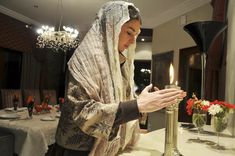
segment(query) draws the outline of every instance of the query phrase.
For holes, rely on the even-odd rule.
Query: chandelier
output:
[[[70,27],[63,26],[63,30],[60,30],[62,19],[63,17],[61,13],[60,20],[58,31],[55,31],[55,29],[56,28],[45,25],[44,25],[39,29],[37,31],[38,35],[39,34],[37,38],[37,44],[36,42],[37,47],[42,48],[47,48],[54,49],[57,51],[61,50],[65,52],[70,49],[74,49],[78,46],[79,42],[78,36],[79,34],[78,30]],[[62,10],[62,0],[61,1],[61,12]],[[59,3],[59,0],[58,1]]]

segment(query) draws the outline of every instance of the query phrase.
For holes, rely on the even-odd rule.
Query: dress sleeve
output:
[[[67,100],[65,108],[63,108],[66,113],[67,111],[68,117],[68,121],[69,119],[71,123],[75,123],[81,130],[81,131],[90,136],[92,136],[96,138],[104,138],[108,139],[111,132],[113,128],[114,121],[116,117],[116,113],[119,105],[119,103],[111,103],[105,104],[89,97],[86,92],[82,85],[77,82],[76,80],[71,77],[70,76],[69,81],[67,88],[67,92],[66,99]]]
[[[138,109],[137,105],[137,101],[136,99],[134,100],[127,101],[123,102],[120,102],[116,115],[116,117],[114,123],[114,127],[120,126],[119,125],[130,121],[133,120],[137,119],[141,117],[141,114]]]

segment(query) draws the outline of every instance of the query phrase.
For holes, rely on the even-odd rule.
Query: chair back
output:
[[[19,89],[1,89],[1,109],[6,108],[13,107],[13,99],[16,94],[19,98],[19,103],[18,107],[22,107],[23,106],[22,97],[22,91]]]

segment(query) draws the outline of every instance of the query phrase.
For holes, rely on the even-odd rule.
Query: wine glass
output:
[[[206,123],[207,119],[207,113],[205,111],[199,110],[201,111],[195,111],[193,112],[192,121],[195,126],[197,129],[197,139],[194,141],[198,142],[202,142],[202,140],[200,138],[200,133],[203,129],[203,127]]]
[[[19,104],[19,101],[13,101],[13,105],[14,111],[17,111],[17,108]]]
[[[228,124],[228,119],[227,115],[223,116],[213,116],[212,119],[212,125],[217,135],[217,143],[215,147],[217,149],[221,150],[225,150],[225,147],[219,144],[219,139],[221,131],[222,132],[227,128]]]

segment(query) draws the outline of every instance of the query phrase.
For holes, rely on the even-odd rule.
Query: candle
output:
[[[171,62],[169,70],[170,84],[172,84],[174,80],[174,69],[172,64]]]
[[[166,117],[165,142],[164,156],[166,156],[181,155],[177,147],[177,143],[178,127],[178,102],[176,102],[176,103],[167,107],[166,108]],[[173,84],[174,78],[174,69],[172,63],[170,66],[169,72],[170,84],[165,86],[166,89],[171,88],[182,89],[178,86],[178,81],[175,82],[175,84]]]
[[[178,86],[176,85],[178,85],[178,81],[175,82],[175,84],[173,84],[174,80],[174,68],[172,64],[173,63],[170,64],[169,73],[170,85],[166,85],[165,88],[167,89],[171,88],[182,89]]]
[[[178,85],[178,81],[176,81],[175,83],[176,87]]]

